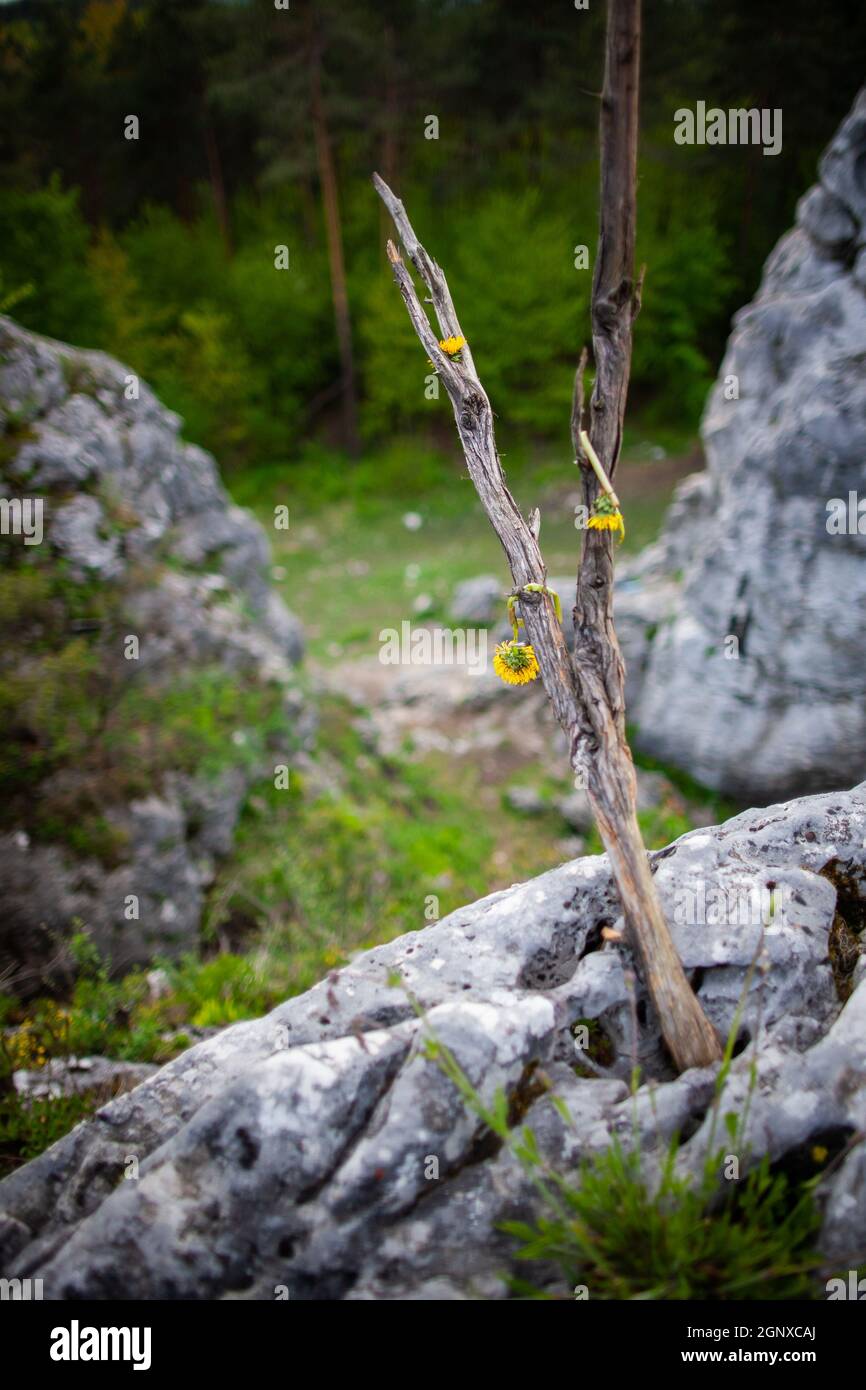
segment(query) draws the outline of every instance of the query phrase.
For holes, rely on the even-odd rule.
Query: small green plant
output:
[[[707,1155],[700,1181],[676,1173],[677,1139],[670,1141],[658,1182],[649,1182],[645,1170],[646,1160],[638,1145],[627,1149],[617,1137],[608,1150],[587,1160],[573,1178],[545,1171],[556,1214],[539,1217],[536,1223],[510,1222],[503,1227],[520,1241],[519,1258],[558,1265],[568,1286],[585,1285],[594,1299],[693,1300],[799,1299],[813,1297],[813,1279],[822,1262],[815,1249],[820,1223],[809,1183],[793,1190],[782,1173],[772,1173],[767,1156],[720,1196],[719,1175],[723,1167],[723,1150]]]
[[[0,1095],[0,1176],[37,1156],[81,1121],[89,1116],[102,1100],[88,1095],[75,1095],[53,1099],[32,1099],[25,1102],[13,1093],[8,1095]]]
[[[424,1052],[449,1077],[471,1110],[520,1163],[540,1197],[542,1212],[534,1221],[509,1221],[501,1227],[518,1241],[516,1259],[540,1264],[547,1276],[544,1289],[518,1278],[510,1281],[516,1294],[532,1298],[570,1297],[570,1290],[584,1287],[592,1298],[626,1300],[782,1300],[816,1298],[816,1276],[824,1263],[816,1248],[821,1219],[813,1196],[817,1176],[796,1187],[763,1156],[739,1181],[721,1182],[727,1151],[739,1144],[743,1162],[748,1161],[744,1138],[750,1100],[757,1078],[753,1061],[744,1112],[720,1114],[722,1091],[731,1066],[744,1003],[757,960],[755,956],[732,1026],[717,1081],[705,1157],[699,1176],[678,1170],[679,1137],[673,1135],[657,1170],[653,1169],[636,1127],[628,1146],[616,1136],[608,1149],[586,1158],[576,1172],[560,1173],[541,1153],[532,1127],[514,1122],[519,1110],[500,1087],[487,1105],[451,1051],[436,1037],[416,1000],[408,994],[425,1027]],[[536,1095],[548,1089],[548,1098],[566,1125],[574,1127],[568,1108],[536,1069],[531,1086]],[[719,1118],[728,1134],[725,1146],[715,1142]],[[558,1269],[562,1282],[550,1286],[550,1268]],[[632,1094],[636,1093],[640,1076],[632,1074]],[[393,987],[403,985],[397,974],[388,980]]]
[[[238,1021],[262,1015],[278,1001],[279,995],[251,960],[226,952],[204,962],[192,955],[184,956],[180,962],[163,964],[170,986],[173,1007],[194,1027],[222,1026]]]

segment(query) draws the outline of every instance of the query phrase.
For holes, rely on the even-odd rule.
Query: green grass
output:
[[[221,865],[207,901],[200,954],[161,964],[169,980],[166,996],[151,1000],[144,970],[114,981],[78,938],[80,978],[64,995],[26,1004],[0,994],[0,1163],[11,1167],[37,1152],[105,1098],[24,1104],[10,1091],[13,1066],[39,1067],[51,1058],[89,1052],[136,1061],[166,1061],[189,1044],[184,1029],[219,1026],[259,1016],[290,995],[303,991],[359,950],[418,928],[485,894],[548,869],[564,859],[561,841],[571,833],[553,803],[572,789],[571,780],[512,748],[507,757],[383,756],[366,743],[358,728],[359,710],[342,697],[316,695],[320,724],[314,760],[281,791],[270,778],[251,788],[230,858]],[[59,565],[47,571],[28,556],[27,564],[0,578],[0,616],[13,636],[16,659],[0,668],[0,700],[28,730],[27,755],[3,763],[9,821],[113,864],[127,849],[103,813],[108,789],[119,800],[147,791],[164,768],[194,768],[214,776],[229,763],[256,759],[291,740],[275,694],[214,668],[188,672],[165,691],[126,681],[98,690],[99,643],[124,630],[119,601],[97,586],[73,584]],[[507,577],[504,561],[467,478],[443,454],[401,446],[356,467],[317,456],[286,479],[270,470],[251,471],[233,480],[234,494],[268,525],[280,503],[291,508],[291,530],[270,532],[285,600],[305,618],[313,663],[338,665],[377,651],[379,628],[399,624],[419,591],[432,596],[432,618],[444,619],[455,582],[486,570]],[[567,494],[577,488],[576,471],[567,453],[504,458],[521,505],[542,505],[542,538],[551,573],[575,567],[578,543]],[[619,485],[625,499],[629,551],[654,535],[669,500],[672,476],[656,479],[640,436],[628,449]],[[647,845],[658,848],[690,828],[693,808],[710,806],[721,820],[729,808],[693,783],[670,772],[675,787],[660,807],[640,815]],[[77,771],[72,802],[41,798],[36,812],[29,793],[49,770],[72,763]],[[538,787],[548,808],[529,818],[508,808],[504,792],[517,784]],[[22,642],[27,646],[28,690],[15,686]],[[70,618],[97,624],[93,631],[69,638]],[[421,530],[407,531],[402,519],[407,510],[423,515]],[[237,727],[251,733],[246,744],[230,739]],[[419,566],[415,582],[406,582],[408,565]],[[586,851],[601,851],[592,831]]]
[[[541,1216],[536,1223],[510,1222],[504,1228],[519,1241],[519,1258],[560,1267],[565,1293],[580,1290],[590,1299],[727,1301],[808,1299],[817,1297],[816,1278],[823,1262],[816,1250],[822,1220],[809,1185],[792,1186],[784,1174],[772,1172],[766,1156],[737,1182],[720,1185],[725,1153],[721,1150],[709,1157],[701,1181],[676,1173],[677,1140],[669,1145],[658,1186],[646,1174],[646,1158],[637,1146],[625,1148],[616,1137],[610,1148],[582,1164],[579,1173],[554,1183],[561,1208],[556,1216]],[[541,1291],[519,1280],[515,1287],[532,1297]]]
[[[439,917],[499,886],[558,862],[560,856],[544,826],[522,822],[519,844],[516,818],[494,799],[480,817],[471,771],[455,769],[439,758],[415,762],[383,757],[367,749],[353,726],[356,712],[343,700],[326,696],[321,703],[320,758],[331,770],[340,769],[338,786],[320,792],[295,773],[286,792],[265,783],[252,794],[240,825],[233,859],[221,869],[211,900],[206,930],[212,935],[239,930],[258,941],[257,952],[281,978],[286,994],[304,989],[351,952],[425,925],[435,896]],[[502,844],[514,846],[506,862],[497,869],[493,855]]]
[[[432,452],[429,445],[397,443],[388,451],[355,464],[324,454],[290,469],[254,468],[229,480],[235,499],[255,511],[271,536],[278,585],[290,606],[303,614],[312,656],[325,663],[378,650],[378,632],[412,615],[413,600],[423,593],[433,601],[426,617],[444,622],[454,585],[481,572],[500,576],[504,593],[511,584],[502,550],[483,512],[456,446],[448,453]],[[576,573],[580,536],[574,526],[574,502],[580,490],[579,472],[567,447],[555,452],[546,450],[502,455],[510,487],[525,512],[537,504],[542,511],[542,548],[550,575]],[[639,432],[625,452],[616,481],[625,511],[627,532],[622,554],[635,553],[656,536],[671,496],[673,481],[692,467],[693,440],[671,436],[679,451],[660,462],[649,457],[650,443]],[[274,507],[290,507],[290,529],[274,529]],[[419,530],[408,530],[402,519],[409,511],[418,513],[423,521]]]

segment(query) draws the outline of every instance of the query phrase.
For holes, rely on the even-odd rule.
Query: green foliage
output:
[[[300,203],[285,191],[271,191],[256,202],[241,197],[236,208],[238,245],[229,257],[207,203],[192,221],[153,204],[117,234],[102,226],[91,238],[74,195],[54,180],[39,193],[0,193],[0,283],[13,286],[14,309],[26,324],[75,342],[97,343],[131,364],[185,420],[187,435],[213,449],[228,467],[250,457],[299,461],[299,438],[334,399],[335,350],[327,263],[319,235],[298,231]],[[453,206],[444,218],[415,186],[403,190],[418,227],[445,267],[504,439],[527,434],[566,440],[575,356],[589,336],[590,270],[574,268],[574,247],[583,240],[593,256],[594,185],[583,173],[566,205],[535,190],[494,189]],[[636,339],[634,381],[662,419],[695,420],[711,377],[712,363],[705,347],[731,290],[727,258],[712,202],[684,196],[670,177],[643,196],[640,255],[649,262],[644,307]],[[368,441],[407,431],[441,429],[448,419],[447,399],[429,399],[433,368],[423,355],[388,271],[364,250],[349,271],[363,391],[361,422]],[[275,270],[274,250],[289,244],[290,270]],[[354,199],[360,226],[371,210]],[[356,239],[356,228],[346,225],[347,242]]]
[[[195,1027],[221,1026],[244,1019],[260,1016],[274,1006],[281,996],[276,979],[266,979],[264,973],[249,959],[230,953],[224,953],[204,962],[194,955],[187,955],[179,962],[164,962],[163,966],[168,976],[171,990],[171,1011],[182,1015],[183,1021]]]
[[[289,231],[297,222],[297,207],[288,196],[271,195],[256,203],[242,200],[237,209],[240,243],[229,259],[215,223],[206,211],[190,224],[166,208],[150,207],[118,237],[103,230],[90,249],[89,271],[104,301],[107,326],[105,345],[123,359],[130,360],[163,399],[183,416],[187,435],[213,449],[225,467],[254,452],[267,458],[284,456],[288,443],[301,432],[313,397],[333,364],[327,267],[319,246],[295,243]],[[288,271],[275,270],[275,248],[292,240]]]
[[[441,218],[421,233],[447,271],[463,327],[487,392],[502,421],[501,427],[561,437],[567,431],[577,345],[588,335],[589,271],[574,269],[574,223],[562,213],[549,210],[537,189],[494,193],[453,209],[447,220]],[[442,387],[439,404],[425,396],[425,381],[434,371],[420,347],[390,276],[379,274],[371,279],[359,319],[359,334],[364,354],[366,389],[363,418],[368,434],[377,435],[423,423],[449,407]],[[407,196],[418,231],[426,226]]]
[[[735,1182],[722,1182],[726,1153],[715,1141],[722,1091],[730,1066],[739,1017],[735,1019],[719,1074],[704,1162],[698,1181],[677,1167],[679,1140],[674,1134],[654,1173],[653,1158],[636,1127],[627,1145],[616,1135],[608,1148],[583,1160],[577,1173],[561,1173],[542,1155],[533,1128],[518,1121],[525,1107],[499,1089],[488,1103],[471,1083],[453,1053],[436,1036],[417,1001],[410,997],[425,1029],[425,1054],[448,1076],[470,1110],[518,1160],[538,1193],[543,1213],[536,1220],[503,1222],[503,1229],[516,1238],[518,1259],[560,1269],[564,1286],[540,1288],[521,1280],[512,1280],[516,1291],[528,1297],[568,1297],[577,1286],[585,1286],[591,1299],[690,1300],[784,1300],[817,1297],[815,1279],[823,1261],[815,1251],[822,1218],[813,1198],[814,1178],[796,1188],[763,1157]],[[743,1142],[748,1102],[742,1115],[731,1112],[722,1117],[731,1146]],[[551,1092],[547,1097],[566,1126],[574,1128],[566,1103]],[[535,1079],[536,1095],[550,1088],[544,1077]],[[749,1099],[757,1079],[753,1065]]]
[[[33,1159],[61,1138],[77,1124],[90,1116],[103,1101],[99,1097],[83,1094],[47,1099],[21,1100],[16,1094],[0,1094],[0,1178]]]
[[[7,639],[0,654],[0,716],[7,734],[0,749],[0,793],[7,805],[18,797],[26,797],[40,780],[59,767],[82,758],[100,722],[99,665],[92,642],[85,636],[69,636],[70,620],[87,611],[97,625],[108,618],[108,602],[92,586],[71,584],[62,565],[50,565],[41,557],[28,556],[0,576],[0,613]]]
[[[635,390],[652,403],[652,419],[679,419],[692,426],[698,420],[716,365],[706,348],[715,345],[714,332],[733,287],[730,256],[719,223],[718,211],[711,197],[697,198],[693,188],[681,187],[672,178],[663,184],[649,180],[642,190],[637,258],[647,266],[640,316],[635,329],[632,377]]]
[[[396,25],[392,0],[317,0],[315,27],[288,26],[269,0],[230,5],[216,0],[69,0],[63,5],[6,6],[0,29],[0,123],[4,131],[0,204],[0,304],[37,330],[116,351],[187,418],[189,434],[238,469],[253,459],[287,467],[312,428],[327,435],[339,393],[339,358],[324,230],[322,147],[332,151],[366,439],[447,426],[447,408],[424,396],[425,363],[383,258],[385,223],[368,179],[377,166],[396,184],[423,239],[449,274],[463,324],[505,433],[541,434],[565,446],[572,370],[586,340],[590,271],[574,269],[574,246],[586,244],[594,257],[597,210],[597,92],[601,84],[604,8],[591,9],[576,26],[561,0],[535,0],[531,24],[516,16],[512,0],[458,6],[445,0],[403,0]],[[638,258],[649,265],[643,311],[636,332],[635,389],[660,420],[695,420],[734,310],[753,291],[761,264],[783,229],[862,78],[866,29],[857,0],[817,13],[811,0],[789,0],[779,62],[766,67],[764,7],[730,0],[723,24],[687,0],[648,0],[643,66]],[[763,106],[785,110],[785,146],[771,162],[756,149],[675,146],[671,114],[699,91],[723,107]],[[141,140],[123,139],[123,116],[141,112]],[[321,64],[322,108],[312,108],[310,75]],[[290,247],[290,270],[273,269],[276,245]],[[422,138],[430,110],[442,119],[437,139]]]
[[[447,398],[440,382],[430,383],[434,368],[424,355],[407,314],[405,306],[389,274],[380,273],[370,277],[365,288],[357,328],[363,361],[365,392],[362,422],[366,438],[373,438],[420,424],[430,424],[444,408]],[[438,389],[440,400],[430,393]]]
[[[104,341],[105,317],[98,292],[86,269],[90,233],[80,211],[77,192],[63,189],[58,178],[52,178],[43,189],[33,192],[0,187],[0,271],[9,307],[22,323],[41,332],[82,345],[95,346]]]
[[[696,1183],[676,1172],[677,1142],[673,1140],[665,1156],[659,1181],[650,1181],[645,1171],[647,1161],[637,1145],[626,1149],[617,1137],[609,1148],[584,1163],[576,1176],[554,1181],[560,1215],[540,1217],[537,1223],[511,1222],[504,1227],[520,1242],[519,1257],[525,1260],[551,1262],[560,1268],[567,1288],[585,1284],[591,1299],[692,1300],[788,1300],[815,1297],[815,1276],[822,1262],[815,1249],[821,1220],[809,1187],[793,1190],[783,1173],[773,1173],[766,1156],[721,1194],[718,1182],[724,1159],[722,1150],[707,1160],[703,1181]],[[536,1151],[524,1143],[525,1159],[540,1169],[544,1166]]]
[[[519,429],[567,441],[576,354],[589,336],[590,271],[575,268],[574,244],[585,240],[573,229],[592,225],[594,199],[577,179],[570,193],[568,212],[548,203],[538,190],[495,192],[479,204],[475,199],[463,206],[452,228],[446,262],[453,294],[461,309],[461,320],[486,389],[499,416],[502,430]],[[588,232],[590,264],[594,251]]]
[[[297,237],[298,207],[284,196],[272,195],[240,217],[240,234],[243,238],[226,272],[226,307],[234,337],[251,367],[251,385],[247,416],[249,433],[260,457],[283,460],[292,443],[302,437],[311,418],[310,410],[316,397],[333,377],[336,359],[327,265],[321,240]],[[284,244],[289,246],[290,268],[285,271],[274,270],[274,247]]]
[[[29,284],[14,286],[4,285],[5,275],[0,267],[0,314],[10,314],[15,308],[19,304],[33,292],[33,286]]]
[[[216,665],[181,670],[168,682],[116,658],[124,632],[122,587],[72,581],[63,565],[34,550],[0,576],[0,618],[8,638],[0,654],[0,715],[7,733],[0,749],[0,825],[22,826],[39,839],[64,842],[78,853],[112,864],[122,861],[127,844],[122,828],[111,823],[110,807],[148,793],[166,770],[180,770],[216,778],[227,766],[254,765],[272,741],[284,754],[293,744],[283,713],[280,687],[262,684],[255,673],[236,673]],[[88,631],[69,636],[76,623]]]
[[[154,774],[170,769],[215,776],[228,766],[255,765],[272,735],[284,746],[284,736],[289,735],[282,715],[279,688],[262,686],[253,679],[244,679],[220,666],[196,668],[178,675],[168,687],[128,685],[117,703],[105,734],[106,752],[148,765]]]

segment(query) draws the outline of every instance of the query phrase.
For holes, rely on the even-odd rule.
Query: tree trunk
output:
[[[575,636],[574,662],[592,732],[591,747],[577,752],[575,770],[584,765],[588,795],[620,889],[629,939],[639,959],[668,1045],[679,1068],[705,1064],[721,1056],[718,1039],[689,985],[664,920],[637,821],[635,772],[625,730],[624,668],[613,622],[613,537],[610,531],[585,531],[574,612]],[[641,0],[609,0],[605,69],[600,118],[601,170],[599,240],[593,275],[592,322],[596,376],[590,404],[590,442],[612,481],[620,453],[632,354],[632,326],[640,306],[640,283],[634,279],[641,12]],[[584,504],[591,510],[601,486],[588,461],[582,461]],[[582,453],[579,438],[582,397],[582,365],[578,372],[572,430],[576,457]]]
[[[350,312],[344,259],[337,179],[322,94],[321,73],[321,50],[319,38],[314,35],[311,46],[311,106],[317,165],[322,196],[336,332],[341,365],[342,389],[343,441],[348,451],[355,456],[359,453],[356,386]]]
[[[231,258],[234,250],[230,219],[218,143],[206,105],[203,105],[202,116],[204,138],[209,174],[209,178],[216,216],[227,257]]]

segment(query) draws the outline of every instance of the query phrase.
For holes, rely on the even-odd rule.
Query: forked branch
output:
[[[666,1042],[679,1069],[706,1065],[721,1058],[720,1044],[689,985],[664,919],[636,818],[636,781],[625,733],[623,664],[612,621],[613,562],[611,532],[591,530],[585,534],[575,605],[575,655],[572,661],[551,597],[545,592],[546,571],[535,528],[524,519],[506,484],[495,444],[492,411],[467,343],[457,360],[442,349],[419,299],[411,274],[393,243],[388,242],[388,256],[415,331],[449,394],[469,474],[505,553],[519,600],[526,633],[538,660],[543,683],[568,742],[571,767],[585,787],[616,879],[629,935]],[[639,288],[633,280],[640,0],[610,0],[604,94],[602,98],[602,205],[599,249],[593,288],[593,339],[596,361],[589,439],[581,444],[583,357],[578,372],[572,420],[575,450],[584,463],[584,494],[591,506],[600,488],[610,489],[620,447],[631,354],[631,325],[639,304]],[[442,337],[464,338],[444,274],[419,241],[401,203],[377,174],[372,181],[392,218],[408,258],[428,292]]]

